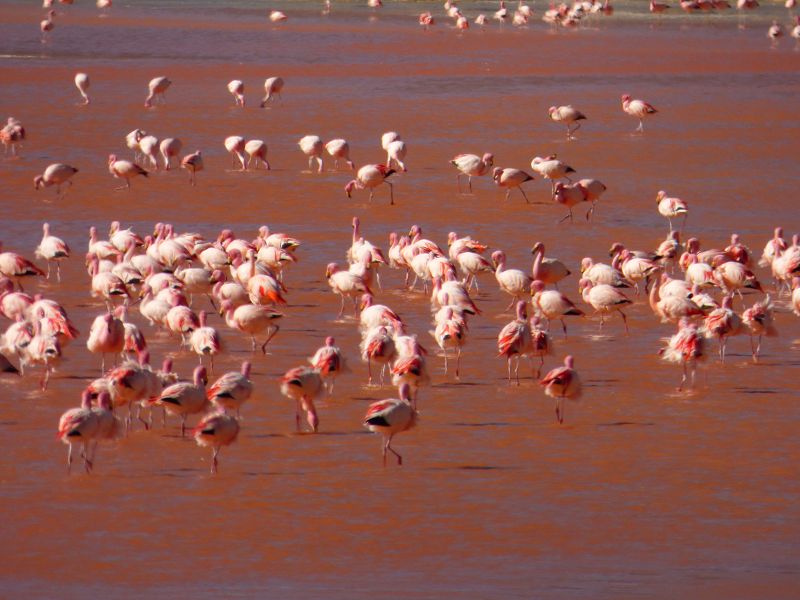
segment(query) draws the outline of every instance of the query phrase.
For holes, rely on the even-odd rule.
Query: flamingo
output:
[[[448,357],[447,348],[456,348],[456,365],[455,376],[458,380],[460,376],[460,363],[462,352],[462,348],[466,341],[467,328],[464,320],[455,316],[454,307],[450,306],[445,306],[442,318],[438,321],[435,329],[432,333],[434,338],[442,351],[444,358],[445,375],[448,371]]]
[[[140,140],[148,134],[144,131],[138,128],[133,130],[126,135],[126,146],[134,152],[133,160],[135,161],[139,160],[141,153]]]
[[[518,373],[520,358],[528,355],[533,351],[533,346],[530,325],[528,321],[525,301],[519,301],[516,305],[516,318],[504,326],[500,332],[497,339],[498,356],[507,358],[508,376],[508,384],[511,384],[512,359],[516,359],[515,373],[517,386],[520,382]]]
[[[31,261],[16,253],[3,250],[2,242],[0,242],[0,275],[16,281],[21,291],[24,291],[21,281],[23,277],[34,276],[46,276],[45,272],[40,269]]]
[[[645,118],[657,113],[657,109],[647,102],[637,99],[632,99],[630,95],[626,94],[621,96],[622,108],[624,112],[638,119],[639,121],[639,125],[635,131],[643,132],[643,121]]]
[[[382,434],[383,438],[382,454],[384,467],[386,466],[387,452],[391,452],[396,456],[398,465],[402,465],[402,456],[391,447],[391,442],[395,434],[408,430],[415,426],[418,414],[411,405],[411,392],[409,384],[405,383],[398,388],[399,398],[386,399],[370,404],[363,422],[370,431]]]
[[[44,366],[44,371],[42,379],[40,381],[40,387],[42,391],[46,391],[51,373],[62,358],[62,349],[57,336],[43,331],[42,320],[34,323],[33,334],[29,341],[20,354],[20,370],[22,373],[27,366],[32,365],[40,364]]]
[[[556,399],[555,409],[556,416],[559,423],[563,423],[565,414],[565,407],[561,404],[565,398],[570,400],[577,401],[581,395],[581,382],[577,372],[574,368],[574,358],[570,355],[565,357],[564,366],[551,370],[544,378],[540,380],[540,384],[545,387],[545,394]]]
[[[565,339],[567,335],[567,329],[563,316],[583,316],[584,312],[577,308],[574,303],[563,294],[556,290],[546,290],[544,281],[534,280],[531,285],[531,301],[534,313],[545,318],[549,321],[558,318],[561,322]]]
[[[235,410],[238,419],[241,407],[251,396],[254,386],[250,379],[251,365],[250,361],[244,361],[241,366],[241,370],[228,372],[219,377],[207,390],[207,399],[223,411]]]
[[[203,356],[209,356],[210,360],[210,370],[213,374],[214,364],[214,356],[222,351],[222,342],[219,333],[212,327],[208,326],[207,321],[207,315],[205,311],[201,311],[198,315],[198,327],[192,330],[189,337],[189,346],[198,356],[201,365]]]
[[[171,163],[173,157],[177,158],[182,150],[183,144],[181,140],[177,138],[164,138],[159,145],[159,150],[162,156],[164,163],[164,167],[167,171],[171,169]]]
[[[40,22],[40,30],[42,34],[41,41],[42,43],[46,43],[49,37],[48,34],[55,28],[54,17],[56,16],[56,12],[54,10],[50,10],[46,15],[45,19]]]
[[[26,137],[26,130],[20,121],[13,117],[9,117],[5,126],[0,131],[0,141],[4,146],[4,152],[7,157],[10,146],[12,156],[16,157],[18,154],[18,147],[22,147],[22,142]]]
[[[607,188],[600,180],[586,178],[570,184],[565,184],[561,182],[556,182],[553,191],[553,200],[568,207],[570,212],[558,222],[562,222],[568,218],[572,221],[572,207],[582,202],[591,202],[592,205],[586,214],[586,221],[590,220],[596,205],[596,202]]]
[[[235,102],[235,106],[241,106],[242,108],[245,106],[244,87],[244,82],[240,80],[232,80],[227,84],[227,88],[229,92],[233,95]]]
[[[272,23],[279,23],[287,20],[288,16],[284,12],[277,10],[271,10],[270,15],[269,13],[269,18]]]
[[[390,190],[390,205],[394,205],[393,194],[393,185],[387,179],[396,171],[381,164],[369,164],[360,168],[356,174],[356,178],[347,183],[345,187],[345,191],[348,197],[351,198],[353,189],[368,189],[370,194],[370,201],[372,201],[374,194],[374,188],[383,183],[386,183]]]
[[[212,457],[211,474],[216,474],[218,467],[218,457],[221,447],[231,445],[237,438],[240,430],[240,426],[237,418],[223,413],[215,413],[204,416],[193,430],[192,435],[199,446],[210,446],[213,448]]]
[[[544,157],[534,157],[531,162],[531,166],[534,171],[540,174],[543,178],[551,181],[551,193],[555,194],[555,186],[556,180],[564,178],[571,182],[569,174],[576,171],[570,166],[557,159],[555,155]]]
[[[116,178],[125,179],[126,185],[115,189],[131,189],[131,179],[139,175],[146,177],[148,176],[148,172],[136,164],[126,160],[118,160],[115,154],[110,154],[108,161],[109,172]]]
[[[90,80],[88,74],[82,72],[78,72],[74,78],[74,82],[78,90],[81,95],[83,100],[83,104],[87,105],[90,104],[90,99],[87,93],[87,91],[90,86]]]
[[[539,280],[546,284],[554,284],[557,288],[558,282],[570,275],[571,271],[558,259],[545,257],[545,245],[541,242],[537,242],[531,249],[531,253],[534,257],[531,274],[533,280]]]
[[[329,263],[326,268],[326,278],[331,289],[334,293],[341,296],[341,308],[336,318],[341,318],[344,311],[345,300],[345,296],[350,297],[353,303],[354,310],[354,314],[357,314],[356,299],[365,293],[371,293],[370,289],[363,277],[349,271],[343,270],[335,263]]]
[[[318,164],[318,173],[323,173],[323,153],[325,149],[322,139],[318,136],[312,135],[307,135],[300,139],[298,143],[301,150],[308,158],[308,166],[309,170],[312,170],[312,163],[316,160]]]
[[[373,385],[372,374],[372,362],[381,364],[380,379],[382,386],[385,368],[393,363],[397,355],[396,345],[388,327],[384,326],[378,326],[364,333],[360,348],[361,356],[362,360],[368,364],[368,385]]]
[[[158,165],[157,154],[159,150],[159,139],[152,135],[144,135],[139,141],[139,147],[143,160],[149,161],[150,165],[153,169],[158,170]]]
[[[397,386],[408,384],[411,389],[412,405],[416,410],[416,405],[419,388],[430,384],[430,377],[427,370],[426,361],[427,350],[419,344],[416,335],[403,335],[401,326],[396,328],[395,335],[395,343],[397,350],[397,356],[391,370],[392,374],[392,383]]]
[[[83,391],[80,408],[68,410],[60,417],[57,437],[69,446],[67,461],[67,471],[71,471],[73,443],[80,441],[82,445],[81,456],[84,460],[84,467],[87,474],[91,472],[98,442],[113,439],[119,435],[119,420],[113,415],[110,395],[106,392],[101,392],[98,396],[98,406],[93,408],[91,404],[91,391]],[[88,447],[92,444],[91,451]]]
[[[659,353],[663,360],[674,363],[680,363],[683,369],[681,381],[677,391],[681,391],[687,379],[687,372],[691,372],[691,382],[690,387],[694,387],[696,371],[698,362],[705,360],[706,356],[705,347],[705,340],[698,330],[697,326],[686,318],[682,318],[679,323],[678,332],[669,339],[666,347],[662,349]]]
[[[276,96],[282,100],[281,91],[284,85],[284,81],[281,77],[275,76],[266,79],[264,84],[265,94],[266,94],[260,105],[261,108],[265,108],[268,102],[272,102],[274,97]]]
[[[246,163],[244,155],[246,144],[245,138],[240,136],[229,136],[224,141],[224,145],[226,149],[232,156],[232,166],[236,167],[236,159],[239,159],[240,168],[239,170],[244,171],[246,167]]]
[[[101,353],[101,373],[105,373],[105,360],[106,354],[112,354],[114,357],[114,364],[116,365],[118,355],[123,351],[125,334],[123,322],[110,313],[96,317],[91,326],[88,339],[86,345],[88,350],[93,353]]]
[[[579,287],[585,302],[593,307],[597,313],[600,313],[600,328],[602,329],[604,322],[604,315],[618,312],[622,318],[625,326],[626,333],[629,333],[626,315],[622,311],[622,307],[633,302],[618,290],[610,285],[606,284],[595,284],[590,280],[586,278],[582,278],[579,282]]]
[[[185,156],[181,159],[181,167],[189,171],[190,175],[189,181],[192,186],[196,186],[196,173],[204,169],[203,159],[200,150],[198,150],[193,153]]]
[[[458,154],[449,162],[458,169],[457,182],[458,191],[461,193],[461,188],[460,177],[465,174],[468,178],[468,185],[469,193],[472,193],[471,177],[476,176],[482,176],[490,172],[493,166],[493,155],[490,153],[484,153],[482,157],[472,154]]]
[[[302,366],[288,370],[281,379],[281,393],[286,397],[295,400],[296,406],[295,422],[297,431],[301,432],[301,411],[306,413],[306,420],[312,431],[316,433],[319,427],[319,421],[314,402],[320,395],[324,386],[319,371],[310,367]]]
[[[512,296],[512,300],[506,309],[510,309],[520,299],[522,295],[530,286],[533,279],[522,271],[517,269],[505,269],[506,257],[504,252],[498,250],[490,255],[495,266],[495,275],[501,290]]]
[[[167,412],[173,415],[179,415],[181,419],[181,436],[185,435],[187,417],[191,414],[198,414],[206,411],[209,406],[205,388],[207,379],[205,366],[198,366],[194,369],[192,382],[185,381],[172,384],[163,390],[156,403],[165,408]]]
[[[258,169],[259,163],[264,164],[266,171],[271,169],[267,156],[268,149],[267,144],[262,140],[254,139],[246,142],[244,150],[248,157],[246,167],[248,170],[252,161],[254,164],[254,169]]]
[[[435,21],[433,15],[428,11],[427,11],[420,14],[418,18],[419,23],[427,32],[430,26],[434,25]]]
[[[529,204],[529,201],[521,185],[526,182],[535,178],[523,171],[513,168],[505,168],[495,167],[492,176],[495,183],[498,187],[504,187],[507,189],[505,197],[507,202],[512,188],[517,188]]]
[[[666,11],[670,8],[670,5],[662,2],[658,2],[655,0],[650,0],[649,9],[650,13],[662,13]]]
[[[672,224],[672,218],[682,215],[683,219],[681,226],[681,232],[685,225],[689,210],[688,205],[685,201],[679,198],[668,197],[666,191],[662,190],[658,192],[656,200],[658,212],[663,216],[669,220],[670,233],[673,229]]]
[[[743,326],[741,318],[731,309],[732,303],[732,296],[724,296],[721,307],[713,311],[706,316],[701,330],[706,338],[717,337],[719,340],[719,354],[721,362],[724,363],[727,343],[727,339],[732,336],[739,335],[742,331]]]
[[[587,119],[585,115],[571,105],[565,105],[561,106],[552,106],[548,109],[548,113],[551,120],[555,122],[562,122],[566,125],[567,131],[567,139],[572,139],[575,132],[579,129],[581,125],[579,121]],[[571,126],[575,124],[574,130]]]
[[[332,395],[336,377],[347,369],[341,349],[335,343],[334,337],[328,336],[325,340],[325,344],[316,351],[313,356],[308,359],[312,367],[319,372],[327,391],[328,398]]]
[[[144,105],[147,109],[159,102],[165,105],[165,91],[171,86],[172,81],[165,76],[160,76],[152,79],[148,84],[149,93],[145,100]]]
[[[397,139],[389,143],[386,148],[387,154],[387,159],[386,163],[387,167],[391,168],[393,162],[401,172],[407,172],[408,170],[404,162],[407,152],[407,148],[406,144],[403,140]]]
[[[48,223],[43,223],[43,236],[34,253],[36,257],[47,261],[47,271],[46,278],[50,279],[51,262],[55,262],[57,275],[57,281],[61,282],[60,271],[60,261],[69,257],[70,253],[69,247],[62,239],[50,234],[50,227]]]
[[[760,355],[762,336],[773,337],[779,335],[773,323],[773,306],[768,294],[765,299],[756,303],[742,313],[742,323],[750,330],[752,355],[754,362],[757,362]],[[757,344],[754,344],[753,336],[758,336]]]
[[[773,20],[772,24],[767,31],[767,35],[770,39],[775,40],[783,36],[783,29],[781,25],[777,21]]]
[[[235,308],[229,299],[221,302],[221,309],[225,317],[226,324],[231,328],[250,335],[252,344],[252,349],[255,353],[256,343],[256,335],[268,330],[267,338],[261,346],[262,353],[266,355],[266,347],[278,332],[280,328],[274,321],[284,316],[281,312],[267,306],[244,304]]]
[[[325,145],[325,148],[328,153],[334,160],[334,168],[338,170],[338,165],[339,159],[343,159],[347,164],[351,170],[355,170],[355,165],[349,156],[349,144],[346,140],[339,138],[328,141]]]

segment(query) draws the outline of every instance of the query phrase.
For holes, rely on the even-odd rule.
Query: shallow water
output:
[[[81,332],[46,393],[38,392],[36,376],[1,380],[4,457],[0,463],[0,503],[5,541],[0,552],[0,584],[8,597],[187,595],[359,598],[394,597],[788,598],[798,596],[798,500],[797,320],[778,299],[780,337],[766,340],[761,361],[753,365],[746,337],[732,339],[724,367],[711,354],[693,394],[677,394],[679,368],[661,363],[656,352],[673,327],[658,324],[641,297],[629,311],[630,336],[614,316],[600,336],[596,319],[571,320],[567,341],[553,328],[556,351],[546,369],[573,353],[586,388],[581,403],[568,405],[565,425],[555,424],[552,405],[527,371],[520,387],[505,385],[505,362],[495,357],[495,336],[511,315],[491,276],[481,279],[480,317],[472,319],[459,382],[444,374],[434,349],[427,297],[400,291],[401,274],[385,271],[380,301],[395,308],[428,348],[434,385],[420,394],[420,426],[395,438],[405,465],[381,469],[379,440],[359,425],[369,401],[394,395],[390,387],[368,389],[353,319],[335,320],[338,303],[323,278],[326,263],[345,260],[352,216],[360,216],[366,238],[385,248],[389,231],[405,232],[414,222],[443,246],[451,229],[507,251],[510,267],[530,269],[530,248],[537,239],[575,271],[582,256],[604,259],[612,242],[653,249],[668,232],[653,200],[660,188],[691,203],[686,234],[699,236],[704,248],[723,247],[735,230],[758,256],[774,226],[800,231],[795,205],[799,52],[789,37],[774,45],[765,36],[768,21],[787,12],[772,6],[749,15],[644,17],[636,4],[622,4],[613,18],[594,18],[577,31],[552,31],[537,19],[525,30],[493,26],[459,35],[442,19],[430,34],[420,31],[412,15],[437,3],[393,4],[378,16],[357,4],[335,4],[329,18],[313,3],[283,4],[291,19],[279,28],[267,23],[262,5],[243,1],[226,10],[207,3],[118,3],[105,19],[88,6],[65,7],[48,45],[40,43],[36,26],[42,11],[19,3],[0,6],[0,114],[21,118],[30,136],[20,159],[0,162],[4,246],[31,256],[45,219],[74,248],[62,283],[28,284],[63,303]],[[208,476],[209,452],[180,437],[175,422],[101,448],[93,476],[64,473],[64,447],[53,439],[57,421],[100,367],[84,346],[90,323],[104,308],[90,297],[82,259],[88,228],[117,219],[146,235],[157,220],[212,237],[224,226],[249,239],[265,223],[305,242],[287,276],[289,306],[269,355],[253,359],[257,392],[243,410],[242,434],[235,445],[222,451],[219,476]],[[555,152],[583,177],[598,177],[609,187],[590,222],[556,224],[565,210],[550,203],[546,181],[526,183],[530,206],[515,191],[508,202],[486,177],[474,181],[474,196],[456,194],[453,154],[492,151],[497,165],[528,169],[531,157]],[[408,173],[394,177],[395,207],[380,187],[371,205],[363,191],[348,200],[343,191],[349,172],[310,174],[295,142],[305,134],[347,138],[357,165],[384,160],[378,138],[386,130],[398,130],[409,145]],[[320,404],[321,434],[295,436],[291,403],[279,395],[277,377],[306,360],[330,333],[345,350],[353,373],[340,379],[334,399]],[[109,152],[127,156],[123,135],[135,128],[184,141],[184,152],[202,149],[206,166],[192,189],[184,172],[159,172],[120,193],[105,167]],[[221,140],[233,133],[267,140],[272,172],[233,173]],[[63,200],[31,187],[31,177],[58,160],[81,169]],[[547,117],[547,106],[571,102],[589,116],[572,142]],[[631,134],[637,123],[619,110],[620,93],[646,98],[660,109],[641,136]],[[196,361],[171,339],[145,329],[155,362],[173,353],[179,373],[188,374]],[[165,73],[174,81],[163,107],[142,109],[148,79]],[[251,357],[248,340],[224,330],[230,354],[216,362],[220,373]],[[274,74],[286,79],[283,103],[260,111],[261,82]],[[79,107],[72,77],[80,69],[91,74],[93,104]],[[248,107],[236,110],[224,84],[235,77],[246,81]],[[560,288],[578,301],[574,274]]]

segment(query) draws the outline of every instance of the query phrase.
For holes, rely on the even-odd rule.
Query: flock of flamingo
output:
[[[668,234],[656,248],[633,250],[616,241],[609,249],[610,264],[586,257],[571,269],[536,242],[529,270],[510,267],[501,248],[486,256],[488,246],[470,236],[449,232],[444,245],[426,237],[416,223],[405,233],[389,232],[386,251],[364,237],[360,220],[354,217],[346,264],[328,263],[324,275],[333,294],[340,296],[339,319],[349,303],[362,340],[357,352],[367,367],[367,385],[383,386],[388,377],[399,395],[370,404],[362,423],[383,436],[383,465],[392,453],[400,465],[403,457],[390,445],[395,435],[416,425],[419,391],[430,384],[429,353],[398,311],[375,300],[383,288],[380,272],[387,268],[404,274],[403,289],[410,295],[420,283],[432,307],[430,334],[441,352],[445,375],[461,379],[461,353],[470,336],[469,321],[482,313],[471,294],[479,289],[479,278],[493,276],[499,292],[508,296],[513,318],[498,332],[496,354],[507,362],[508,385],[519,385],[520,359],[527,359],[545,394],[554,399],[557,422],[565,421],[565,401],[580,398],[581,382],[572,354],[542,377],[540,371],[555,349],[550,323],[560,321],[564,346],[568,344],[566,319],[583,317],[590,307],[604,328],[606,318],[618,313],[628,334],[627,308],[643,293],[657,320],[677,327],[660,352],[664,361],[682,366],[680,389],[694,387],[697,365],[708,358],[707,339],[718,340],[720,361],[724,363],[729,337],[750,334],[753,361],[759,360],[762,337],[776,335],[772,299],[755,273],[754,254],[735,233],[725,249],[702,249],[699,238],[682,239],[690,204],[661,190],[655,196],[657,212],[668,220]],[[73,446],[80,446],[85,470],[91,472],[98,443],[125,435],[138,423],[151,430],[155,411],[179,417],[183,436],[190,416],[200,418],[190,433],[200,445],[212,447],[211,473],[216,473],[220,449],[235,442],[240,430],[239,412],[255,390],[250,361],[208,383],[216,357],[225,351],[224,337],[250,337],[254,361],[280,331],[278,321],[290,310],[288,281],[302,243],[296,237],[261,226],[254,238],[240,237],[227,228],[210,240],[195,232],[176,232],[172,224],[157,223],[151,235],[143,236],[115,220],[102,240],[96,227],[90,227],[85,257],[90,295],[106,307],[93,321],[84,346],[99,357],[101,376],[85,385],[80,406],[62,414],[57,437],[68,445],[68,470],[73,463]],[[44,223],[42,240],[33,252],[46,268],[0,245],[0,314],[11,322],[0,339],[0,371],[23,376],[33,367],[42,367],[41,388],[46,390],[51,373],[80,334],[58,300],[25,292],[22,282],[43,278],[61,280],[60,263],[72,257],[71,247]],[[532,175],[521,169],[495,167],[492,153],[453,156],[458,188],[472,191],[472,178],[488,176],[509,195],[515,187],[527,201],[522,185],[537,175],[551,182],[552,199],[570,210],[561,221],[573,218],[573,207],[587,202],[587,221],[607,186],[595,179],[570,180],[576,170],[553,155],[531,159]],[[335,378],[349,371],[345,351],[329,335],[307,362],[286,372],[279,384],[281,393],[295,403],[295,429],[317,432],[321,426],[314,400],[334,393]],[[348,196],[357,189],[373,190],[386,182],[392,205],[395,197],[388,178],[397,171],[406,172],[407,145],[397,132],[386,132],[380,139],[387,163],[355,167],[346,140],[304,136],[298,144],[311,169],[323,170],[325,155],[357,174],[344,188]],[[169,171],[175,162],[188,171],[193,186],[204,164],[199,150],[180,158],[182,143],[177,137],[160,140],[137,128],[125,137],[134,160],[109,155],[108,172],[131,186],[131,180],[161,166]],[[789,289],[793,311],[800,316],[800,243],[796,235],[789,243],[777,227],[756,264],[770,273],[778,296]],[[199,362],[190,379],[181,380],[167,357],[159,369],[153,368],[146,338],[156,333],[174,336],[180,352],[196,353]],[[238,169],[269,168],[266,142],[232,135],[223,142]],[[34,188],[70,186],[78,168],[55,162],[34,178]],[[570,105],[550,107],[548,117],[565,127],[571,141],[587,116]],[[650,103],[622,94],[621,109],[639,122],[635,133],[644,134],[644,121],[659,113]],[[27,130],[12,116],[0,132],[7,155],[17,158]],[[156,111],[172,81],[165,76],[150,80],[144,106]],[[557,286],[578,269],[578,289],[584,309]],[[267,78],[262,107],[281,98],[282,77]],[[245,106],[245,83],[237,79],[227,84],[237,106]],[[90,104],[88,74],[78,72],[74,81],[85,104]],[[743,290],[755,290],[764,296],[746,306]],[[230,332],[224,335],[213,322],[217,315]],[[210,311],[197,309],[205,301]]]
[[[577,27],[583,18],[597,14],[608,16],[613,14],[614,9],[609,0],[576,0],[571,4],[550,2],[549,8],[542,13],[541,20],[550,25],[571,28]],[[506,7],[505,0],[499,0],[499,8],[491,14],[491,18],[502,26],[509,23],[517,27],[526,27],[534,16],[534,6],[519,0],[516,8],[512,10]],[[733,8],[729,0],[679,0],[678,7],[687,14],[705,14],[716,11],[723,11]],[[462,11],[455,0],[446,0],[444,4],[445,16],[452,20],[453,28],[460,32],[468,30],[470,26],[470,20]],[[55,0],[43,0],[43,8],[48,9],[44,19],[40,23],[43,44],[48,41],[48,37],[55,27],[56,11],[52,9]],[[418,14],[418,24],[427,31],[436,24],[436,18],[429,10]],[[653,0],[649,0],[649,12],[655,14],[662,14],[669,11],[672,7],[669,3]],[[767,35],[771,40],[776,40],[784,35],[784,28],[776,19],[767,31]],[[289,17],[283,10],[269,10],[268,19],[276,25],[287,21]],[[750,11],[760,7],[758,0],[736,0],[736,8],[741,11]],[[800,40],[800,16],[793,15],[791,24],[786,28],[794,39]],[[96,6],[101,12],[101,16],[107,16],[113,0],[96,0]],[[472,19],[473,24],[482,28],[489,23],[490,17],[483,13],[479,13]],[[366,5],[372,9],[380,9],[383,5],[382,0],[367,0]],[[323,15],[331,14],[332,6],[331,0],[324,0]],[[791,11],[796,7],[797,0],[785,0],[785,7]],[[59,4],[72,5],[75,0],[58,0]]]

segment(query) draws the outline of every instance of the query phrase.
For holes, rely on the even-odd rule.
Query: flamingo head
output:
[[[624,104],[631,101],[631,96],[628,94],[623,94],[621,97],[621,102]]]
[[[334,347],[335,345],[335,338],[332,336],[327,336],[325,340],[325,345],[328,347]]]
[[[193,374],[194,384],[197,386],[205,386],[208,380],[206,368],[202,366],[195,367]]]
[[[660,190],[657,194],[656,202],[658,203],[662,201],[667,196],[666,191],[662,190]]]
[[[553,106],[552,106],[548,108],[548,113],[552,118],[553,113],[557,111],[557,107]]]
[[[491,258],[493,263],[495,267],[505,262],[505,254],[501,250],[497,250],[491,254]]]
[[[624,245],[618,242],[615,242],[611,247],[609,250],[609,256],[612,257],[618,253],[619,253],[625,249]]]
[[[541,242],[536,242],[531,249],[531,254],[535,255],[536,253],[541,251],[543,255],[544,253],[544,244]]]
[[[534,280],[531,284],[530,290],[532,295],[534,295],[541,292],[545,289],[545,285],[543,281],[539,280]]]
[[[362,311],[367,308],[373,305],[373,296],[368,293],[363,294],[361,299],[360,310]]]
[[[500,179],[503,173],[503,169],[499,167],[495,167],[493,170],[492,174],[492,178],[495,182],[499,182]]]
[[[340,270],[339,266],[335,263],[329,263],[326,267],[326,278],[330,278],[332,275]]]
[[[117,158],[115,154],[110,154],[108,160],[108,164],[111,165],[115,162],[116,162]]]
[[[356,181],[355,179],[350,181],[345,185],[344,189],[348,198],[351,198],[353,189],[357,186],[357,179]]]
[[[585,272],[585,271],[593,266],[593,260],[589,257],[584,257],[581,261],[581,273]]]
[[[34,190],[38,190],[45,186],[45,184],[43,176],[39,175],[37,175],[34,179]]]
[[[99,407],[106,410],[112,410],[112,406],[113,407],[110,393],[107,391],[101,391],[98,396],[97,401]]]
[[[489,153],[485,153],[482,158],[482,160],[486,165],[491,166],[493,165],[493,154]]]

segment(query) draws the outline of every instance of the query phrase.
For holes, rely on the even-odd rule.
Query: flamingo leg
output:
[[[67,471],[69,475],[71,472],[72,457],[72,453],[73,447],[71,443],[68,446],[67,467]]]
[[[508,381],[509,386],[511,383],[511,367],[512,357],[508,355],[507,361]]]
[[[261,347],[263,354],[266,354],[266,348],[269,343],[277,334],[280,329],[279,325],[274,325],[271,327],[272,331],[264,343]],[[213,363],[212,368],[213,370]]]
[[[460,345],[457,349],[457,361],[455,375],[456,375],[456,379],[460,379],[460,367],[461,353],[461,349]]]
[[[563,333],[566,340],[567,334],[567,328],[564,320],[563,317],[560,320],[562,325]],[[548,328],[549,326],[549,320],[548,322]]]
[[[402,456],[394,450],[391,446],[391,441],[393,437],[393,434],[389,436],[389,437],[386,444],[386,449],[394,454],[397,458],[398,466],[402,465]]]
[[[528,198],[521,186],[518,186],[518,188],[521,193],[525,199],[526,203],[530,203]]]
[[[344,296],[343,294],[339,294],[341,295],[341,305],[340,310],[337,316],[337,318],[341,318],[343,314],[344,310],[345,301]]]
[[[220,446],[215,446],[213,450],[211,470],[211,474],[216,474],[218,466],[218,455],[220,450]]]
[[[393,184],[387,181],[384,182],[389,186],[390,192],[390,205],[394,205],[393,192]]]
[[[620,310],[619,313],[621,316],[623,320],[625,327],[626,334],[629,334],[629,330],[628,326],[627,319],[626,315]]]
[[[181,415],[181,437],[185,437],[186,424],[186,420],[187,416],[185,413]]]
[[[301,431],[300,416],[301,404],[299,399],[296,399],[296,412],[295,416],[296,426],[296,431],[299,432]]]

